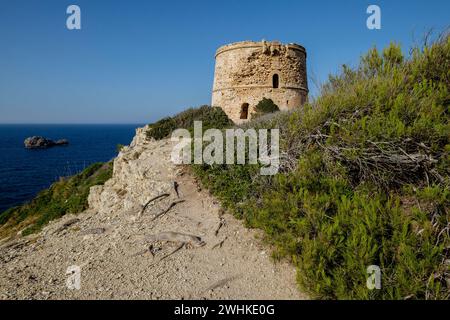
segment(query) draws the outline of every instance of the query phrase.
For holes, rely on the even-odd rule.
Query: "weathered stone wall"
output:
[[[248,120],[256,105],[263,98],[270,98],[283,110],[299,107],[306,101],[308,92],[306,68],[306,51],[302,46],[295,44],[284,45],[278,42],[256,42],[246,41],[227,45],[219,48],[216,53],[216,61],[212,100],[212,105],[221,107],[234,122],[239,123],[247,120],[241,118],[242,106],[248,103],[249,109]],[[278,88],[274,87],[273,80],[274,75],[278,75]]]

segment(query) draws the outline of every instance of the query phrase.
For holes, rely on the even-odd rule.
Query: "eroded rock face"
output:
[[[164,176],[174,176],[175,167],[170,162],[170,149],[167,145],[168,141],[148,141],[145,134],[147,127],[136,129],[136,134],[130,145],[122,148],[119,154],[114,160],[113,177],[101,186],[95,186],[90,189],[88,200],[90,208],[96,211],[106,214],[111,214],[119,212],[138,212],[147,201],[153,197],[163,193],[170,192],[173,186]],[[166,147],[165,159],[155,158],[154,149],[158,149]]]
[[[67,145],[69,143],[67,139],[61,139],[56,141],[56,142],[50,139],[40,136],[35,136],[25,139],[24,144],[25,148],[30,149],[42,149],[49,148],[55,146]]]

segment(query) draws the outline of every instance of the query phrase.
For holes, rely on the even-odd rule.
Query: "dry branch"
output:
[[[170,211],[170,209],[174,207],[175,205],[186,201],[184,200],[177,200],[179,201],[175,201],[170,204],[168,208],[161,212],[155,215],[151,220],[152,221],[153,221],[162,216],[165,214]]]
[[[302,141],[290,147],[286,152],[281,154],[282,164],[282,168],[289,171],[295,169],[298,157],[310,146],[315,145],[325,151],[327,155],[347,165],[357,180],[364,180],[368,179],[373,181],[379,185],[385,186],[391,183],[404,183],[411,182],[415,179],[421,178],[430,183],[430,177],[440,182],[444,180],[434,168],[438,160],[439,154],[432,154],[430,148],[426,146],[423,142],[407,139],[395,141],[379,141],[375,142],[370,140],[354,143],[350,143],[342,141],[335,141],[331,144],[327,143],[330,136],[322,133],[319,128],[312,134],[308,135],[302,139]],[[335,123],[327,123],[326,125],[336,125]]]
[[[220,280],[208,287],[205,291],[205,292],[216,289],[223,286],[228,283],[234,280],[239,278],[241,276],[239,275],[235,276],[233,276]]]
[[[74,224],[79,222],[81,220],[77,218],[74,218],[67,221],[60,227],[54,232],[54,234],[58,233],[66,229]]]
[[[172,255],[181,249],[185,246],[185,243],[182,243],[172,251],[164,256],[160,258],[158,262],[162,261],[163,260]]]
[[[165,198],[169,196],[168,192],[163,194],[159,195],[153,198],[148,201],[147,202],[143,207],[140,213],[141,216],[145,211],[150,203],[156,200],[164,197]]]
[[[221,248],[222,247],[224,243],[227,238],[226,236],[225,238],[213,246],[211,247],[211,251],[212,250],[218,247],[219,248]]]
[[[179,192],[178,187],[179,189],[179,184],[175,181],[174,180],[173,185],[174,189],[178,199],[180,196],[179,197]]]
[[[225,223],[224,219],[222,218],[220,218],[220,221],[217,228],[216,229],[214,233],[216,237],[217,236],[219,231],[221,228]]]
[[[170,232],[162,232],[154,235],[150,235],[146,236],[146,240],[149,241],[153,242],[157,241],[178,242],[183,242],[181,243],[191,244],[198,247],[205,245],[205,241],[204,243],[199,236],[192,235],[168,231]]]
[[[80,232],[80,235],[88,235],[93,234],[97,235],[102,234],[106,231],[106,229],[102,227],[97,227],[99,228],[93,228],[87,229],[85,230]]]

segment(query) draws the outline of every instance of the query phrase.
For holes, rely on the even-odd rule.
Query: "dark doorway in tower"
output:
[[[241,119],[248,119],[248,114],[249,104],[247,103],[243,103],[241,107],[240,118]]]
[[[273,88],[279,88],[279,78],[278,74],[274,74],[272,80]]]

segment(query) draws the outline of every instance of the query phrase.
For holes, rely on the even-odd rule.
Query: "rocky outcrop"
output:
[[[26,138],[24,142],[25,148],[30,149],[43,149],[52,147],[56,146],[60,146],[69,144],[69,141],[66,139],[62,139],[55,141],[52,140],[41,136],[33,136],[33,137]]]

